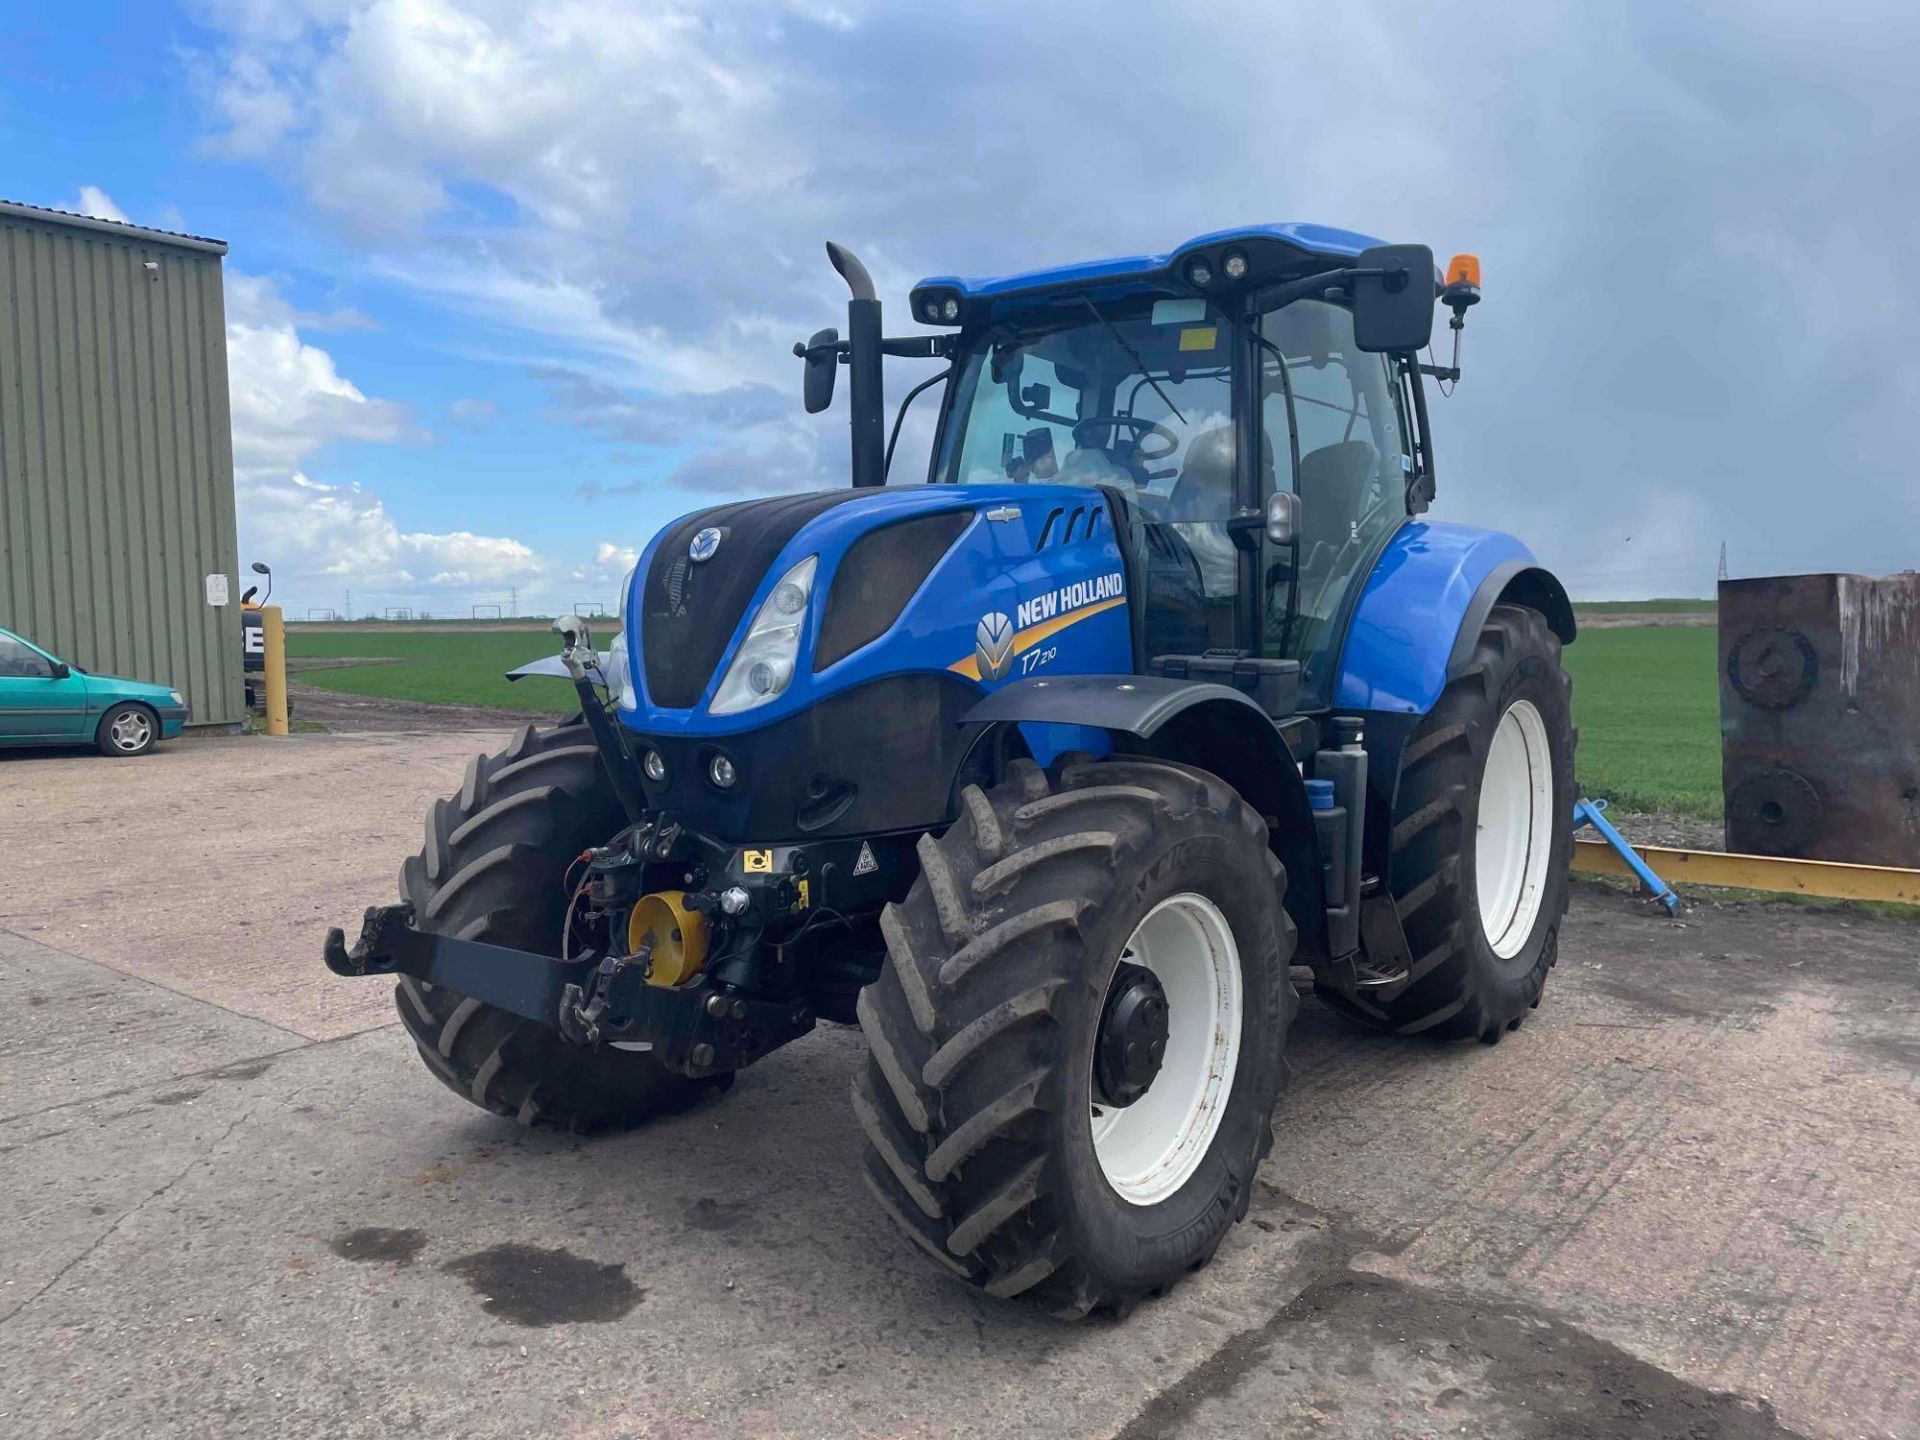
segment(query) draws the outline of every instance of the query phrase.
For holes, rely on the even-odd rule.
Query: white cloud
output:
[[[106,191],[94,185],[81,185],[77,200],[64,207],[71,212],[120,223],[131,223],[128,216]]]
[[[402,531],[380,501],[355,486],[327,486],[296,471],[283,477],[250,476],[238,484],[244,557],[268,560],[282,584],[297,583],[304,592],[329,601],[342,588],[354,588],[367,598],[421,597],[431,591],[488,592],[534,583],[546,570],[532,548],[516,540],[461,531],[442,533]]]
[[[603,541],[598,544],[593,560],[573,567],[569,573],[570,579],[577,585],[598,586],[610,588],[617,585],[622,577],[638,563],[639,553],[636,548]]]
[[[485,398],[461,397],[448,403],[448,417],[461,424],[474,425],[482,424],[494,418],[497,408],[494,402]]]
[[[458,532],[402,531],[380,500],[353,486],[334,486],[308,478],[301,467],[332,443],[350,441],[389,443],[412,437],[405,407],[369,396],[342,374],[330,353],[303,340],[296,325],[297,313],[270,280],[231,270],[227,278],[228,348],[237,501],[244,558],[269,562],[283,593],[333,602],[344,588],[360,592],[355,608],[385,600],[439,600],[536,582],[545,566],[531,547],[515,539]]]
[[[291,472],[328,443],[344,440],[392,442],[408,434],[406,410],[394,402],[371,399],[340,373],[328,352],[303,341],[294,323],[292,310],[269,281],[232,271],[227,276],[229,306],[227,333],[236,474],[244,477]]]

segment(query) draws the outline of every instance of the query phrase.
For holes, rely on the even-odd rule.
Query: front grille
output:
[[[640,634],[644,649],[644,671],[649,700],[662,708],[687,709],[697,703],[713,676],[752,596],[780,552],[807,522],[834,506],[863,496],[860,490],[837,490],[740,502],[699,512],[673,523],[661,536],[642,587]],[[695,563],[687,552],[693,537],[708,526],[722,531],[722,542],[711,560]]]

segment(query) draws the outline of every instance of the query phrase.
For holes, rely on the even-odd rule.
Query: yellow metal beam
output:
[[[1920,905],[1920,870],[1636,845],[1637,853],[1669,884],[1695,884],[1834,898]],[[1576,840],[1571,868],[1578,872],[1635,877],[1623,860],[1602,840]]]

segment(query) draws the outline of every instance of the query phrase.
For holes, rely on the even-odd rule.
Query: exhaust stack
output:
[[[852,484],[856,487],[880,486],[885,483],[885,448],[881,332],[881,305],[868,272],[857,256],[841,245],[827,241],[826,250],[830,261],[849,287],[851,294],[848,306],[848,349]]]

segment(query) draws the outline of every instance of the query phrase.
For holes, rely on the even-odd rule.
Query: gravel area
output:
[[[1617,810],[1609,808],[1605,813],[1608,820],[1632,844],[1702,851],[1722,851],[1726,848],[1723,822],[1692,816]],[[1593,838],[1594,832],[1589,828],[1581,832],[1584,838]]]

